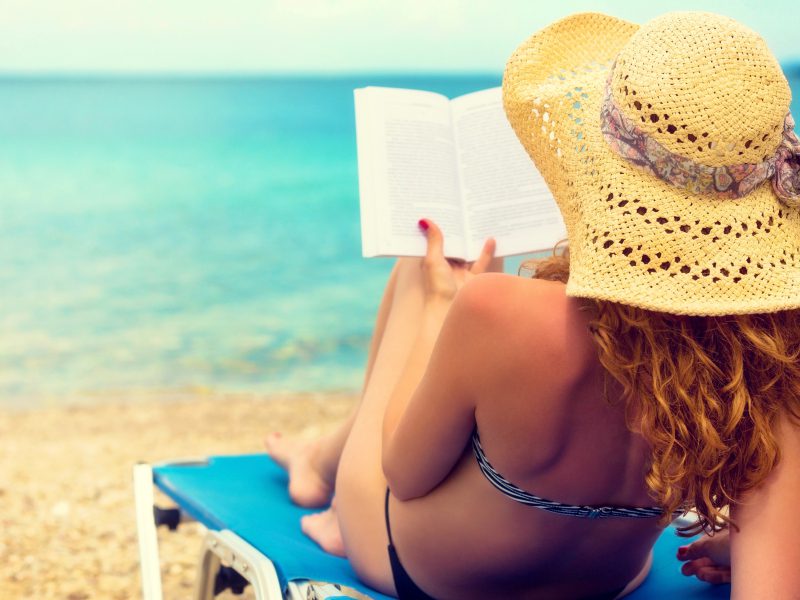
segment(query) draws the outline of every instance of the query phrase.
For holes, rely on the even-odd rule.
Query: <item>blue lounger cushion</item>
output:
[[[154,468],[154,482],[186,512],[209,528],[216,530],[229,529],[260,551],[274,563],[282,583],[297,579],[307,579],[339,583],[361,591],[378,600],[389,598],[368,588],[358,581],[354,572],[346,560],[325,553],[300,531],[300,516],[314,512],[291,504],[287,490],[287,477],[285,471],[264,454],[247,455],[210,457],[206,462],[194,465],[180,464],[158,466]],[[653,569],[644,584],[627,598],[633,600],[690,599],[705,600],[730,599],[730,585],[713,586],[680,575],[680,565],[675,556],[678,547],[688,541],[677,536],[672,528],[668,528],[656,543]]]

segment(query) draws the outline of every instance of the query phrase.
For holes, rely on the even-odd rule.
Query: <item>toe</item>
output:
[[[291,450],[282,436],[280,432],[274,432],[267,435],[264,439],[264,444],[267,454],[275,460],[279,464],[285,468],[288,467],[288,464],[291,457]]]

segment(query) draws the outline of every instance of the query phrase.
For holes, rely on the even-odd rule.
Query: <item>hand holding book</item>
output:
[[[434,222],[428,219],[421,219],[418,224],[420,229],[425,235],[427,242],[427,246],[423,269],[425,276],[426,301],[432,301],[443,300],[448,303],[454,298],[457,291],[473,276],[484,272],[490,269],[495,257],[496,243],[493,238],[489,238],[484,244],[480,255],[476,261],[469,263],[459,260],[446,259],[443,252],[444,238],[442,231]]]
[[[362,227],[362,249],[364,256],[393,255],[425,255],[425,244],[415,224],[423,217],[435,220],[445,234],[445,256],[467,260],[476,260],[487,237],[497,239],[497,256],[520,254],[551,247],[566,236],[564,226],[552,196],[505,119],[499,87],[451,99],[426,91],[370,87],[356,90],[355,97]]]

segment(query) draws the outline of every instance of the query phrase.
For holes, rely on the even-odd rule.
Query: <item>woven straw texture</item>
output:
[[[622,112],[671,152],[711,167],[760,162],[776,152],[791,98],[789,87],[776,60],[758,35],[731,19],[707,13],[671,13],[640,26],[600,14],[578,14],[559,21],[532,36],[510,57],[503,80],[504,104],[510,123],[550,187],[564,216],[570,243],[571,269],[567,295],[612,301],[673,314],[708,315],[763,313],[800,307],[800,214],[778,201],[768,180],[742,199],[726,199],[690,194],[639,169],[611,151],[600,130],[600,109],[610,68],[613,99]]]

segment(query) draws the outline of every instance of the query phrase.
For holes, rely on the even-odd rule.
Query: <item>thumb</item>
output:
[[[425,234],[427,238],[427,246],[426,259],[431,260],[437,260],[443,257],[443,235],[440,229],[434,222],[429,219],[421,219],[419,222],[419,227]]]
[[[491,264],[494,258],[494,254],[496,250],[496,241],[492,238],[488,238],[484,245],[480,255],[473,265],[470,271],[476,274],[485,272]]]

